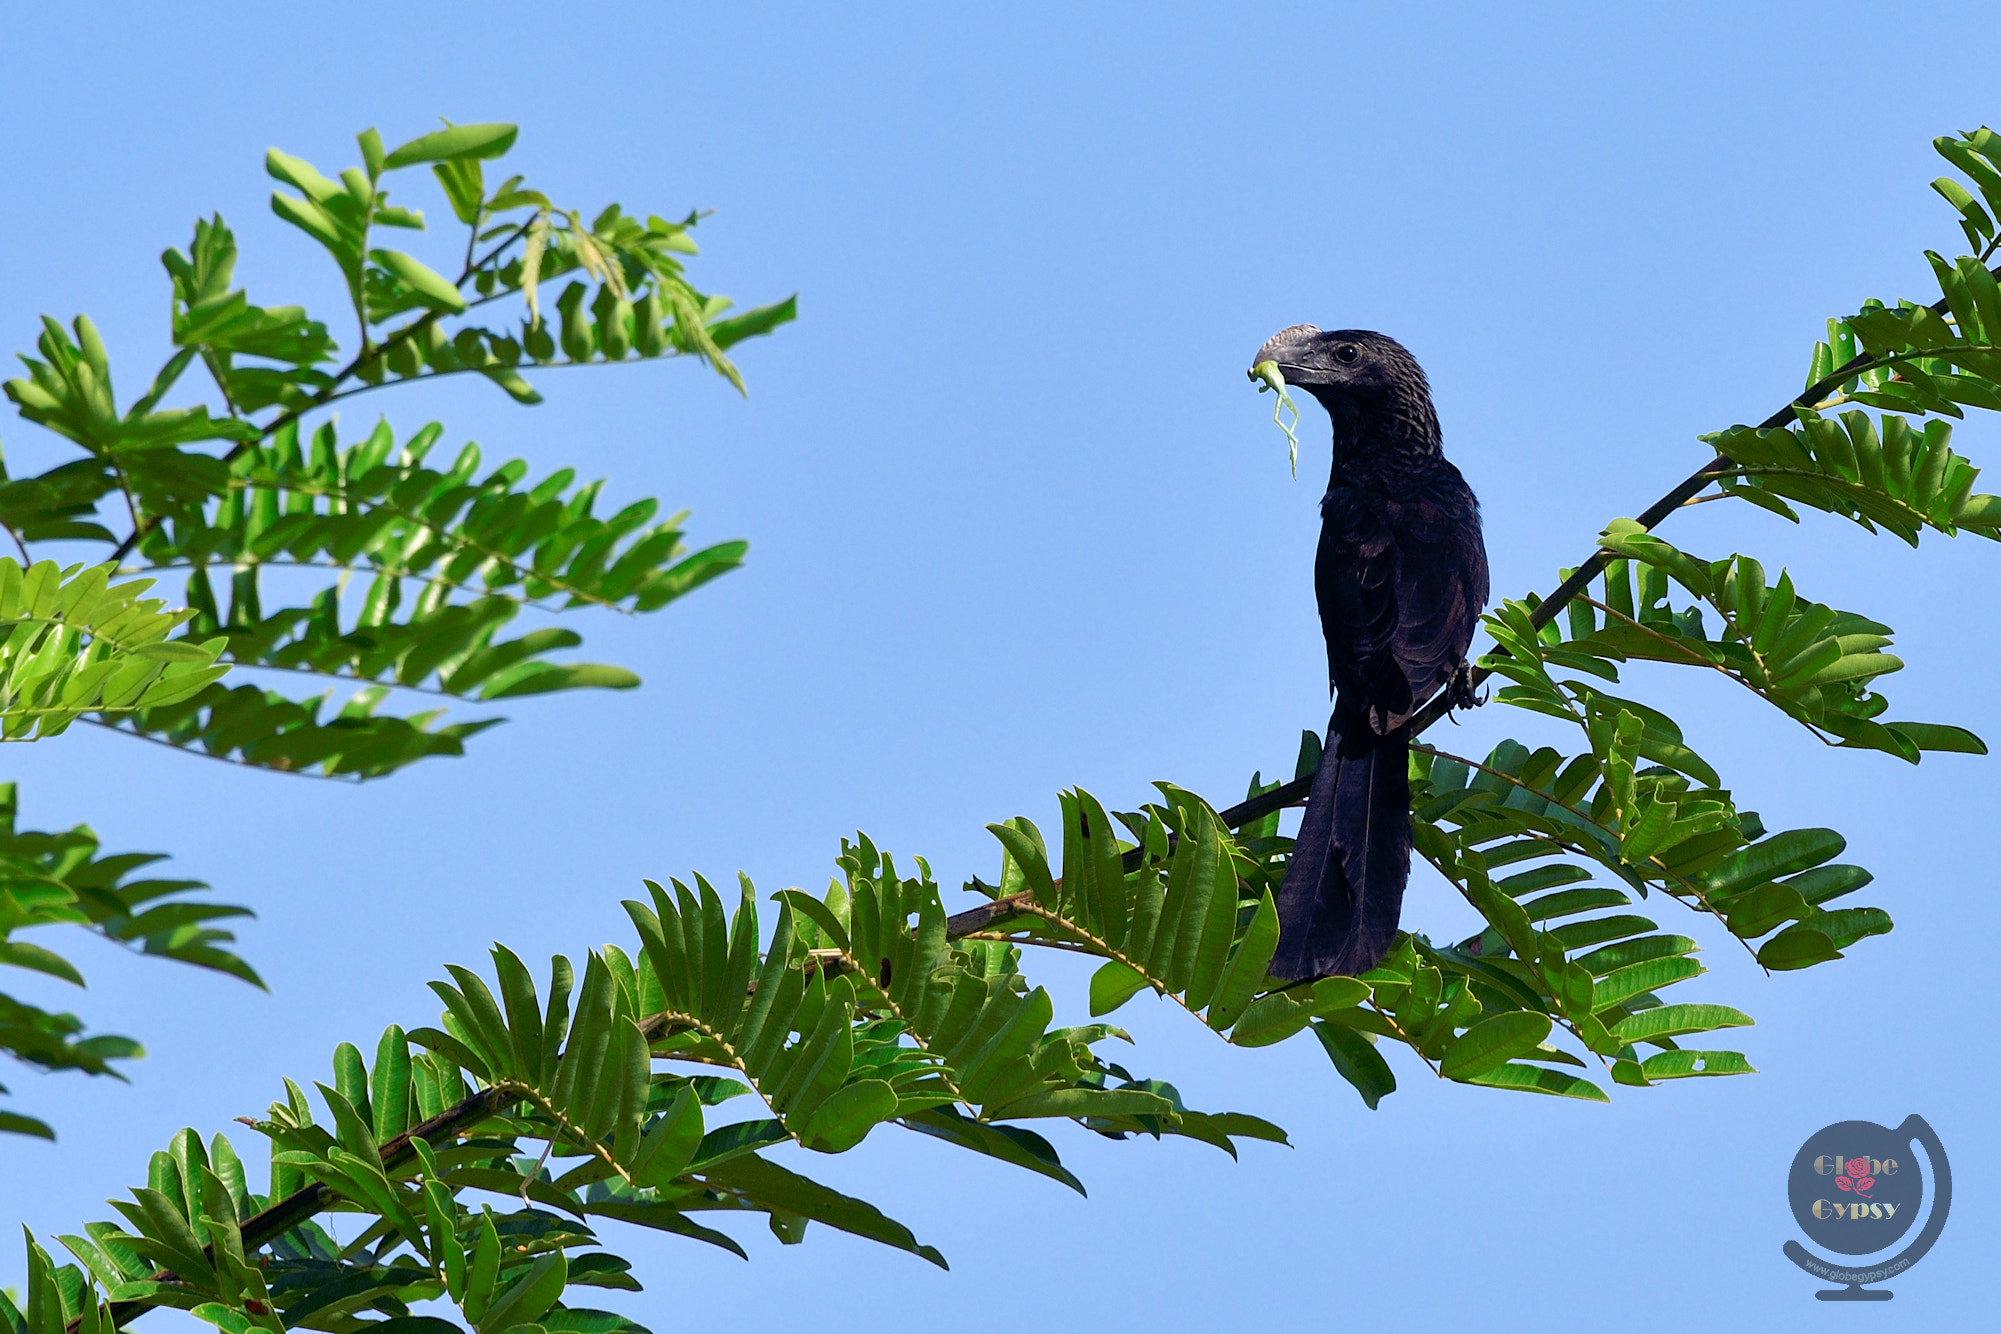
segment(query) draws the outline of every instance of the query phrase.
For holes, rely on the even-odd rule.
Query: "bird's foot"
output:
[[[1481,706],[1486,702],[1486,696],[1475,694],[1472,677],[1472,669],[1469,663],[1461,662],[1452,675],[1447,686],[1447,692],[1450,703],[1455,708],[1469,709]]]

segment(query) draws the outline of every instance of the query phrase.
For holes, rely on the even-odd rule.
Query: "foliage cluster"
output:
[[[2001,141],[1985,129],[1938,145],[1975,187],[1942,181],[1975,253],[1935,264],[1940,302],[1865,305],[1813,349],[1808,388],[1772,420],[1706,437],[1717,456],[1639,521],[1619,520],[1551,598],[1505,601],[1486,618],[1496,702],[1563,723],[1567,746],[1504,741],[1482,757],[1412,746],[1414,845],[1485,920],[1478,935],[1443,946],[1413,931],[1370,974],[1282,986],[1268,976],[1288,843],[1277,822],[1319,761],[1310,733],[1294,777],[1226,810],[1170,783],[1134,812],[1067,791],[1056,840],[1021,816],[993,825],[1001,866],[978,907],[951,916],[924,861],[909,876],[864,836],[844,843],[827,893],[782,890],[768,938],[747,880],[733,912],[700,876],[626,903],[634,937],[549,967],[546,985],[502,947],[489,976],[453,966],[438,1024],[384,1032],[371,1062],[343,1043],[316,1100],[294,1082],[253,1127],[269,1142],[268,1189],[256,1193],[232,1144],[182,1131],[111,1221],[59,1238],[77,1263],[59,1265],[30,1238],[26,1301],[0,1310],[17,1331],[104,1330],[156,1305],[180,1306],[221,1329],[450,1334],[444,1303],[478,1334],[613,1331],[633,1322],[577,1302],[576,1288],[639,1286],[595,1231],[610,1218],[742,1251],[713,1215],[755,1212],[787,1243],[815,1221],[944,1263],[905,1227],[771,1157],[786,1146],[839,1154],[884,1126],[913,1131],[1081,1188],[1033,1123],[1067,1118],[1108,1137],[1186,1135],[1223,1148],[1284,1133],[1253,1116],[1189,1109],[1171,1083],[1134,1075],[1101,1050],[1124,1033],[1102,1020],[1144,990],[1170,999],[1231,1046],[1264,1047],[1309,1032],[1371,1108],[1397,1086],[1385,1050],[1456,1083],[1605,1101],[1607,1083],[1640,1087],[1752,1068],[1706,1036],[1751,1023],[1736,1007],[1662,997],[1703,972],[1693,931],[1718,929],[1774,972],[1821,965],[1892,924],[1882,909],[1839,903],[1871,881],[1832,829],[1766,830],[1660,708],[1609,692],[1636,659],[1718,673],[1828,744],[1900,756],[1985,748],[1960,728],[1892,719],[1880,683],[1900,667],[1886,625],[1815,601],[1747,554],[1698,558],[1650,532],[1681,503],[1734,498],[1797,520],[1800,505],[1900,535],[2001,535],[2001,498],[1980,494],[1942,419],[2001,404],[2001,299],[1990,271],[2001,207]],[[78,717],[250,765],[367,779],[459,745],[475,726],[380,715],[375,703],[398,688],[482,699],[627,680],[545,656],[575,639],[494,636],[522,604],[652,610],[735,561],[740,547],[680,556],[678,523],[647,527],[653,512],[598,521],[567,471],[524,491],[518,464],[473,483],[478,458],[427,471],[432,430],[397,448],[386,427],[344,451],[328,426],[303,443],[304,416],[381,383],[476,371],[525,401],[521,368],[565,358],[693,354],[734,378],[725,348],[790,316],[789,302],[730,322],[679,277],[687,228],[605,211],[589,229],[512,180],[488,193],[478,166],[512,144],[511,127],[455,127],[386,153],[371,132],[339,184],[275,152],[276,206],[340,264],[363,335],[338,371],[325,329],[294,308],[255,309],[227,289],[227,232],[205,223],[189,256],[171,254],[178,353],[143,400],[120,416],[89,324],[49,325],[29,378],[7,386],[24,413],[79,443],[86,458],[6,491],[0,517],[20,540],[90,539],[189,576],[188,607],[167,613],[105,569],[0,564],[0,605],[23,642],[8,680],[37,722],[6,714],[6,735],[40,735]],[[97,859],[89,834],[11,836],[9,899],[191,961],[239,969],[203,916],[172,882],[125,882],[135,859]],[[430,163],[471,239],[459,282],[367,241],[369,227],[412,225],[379,189],[384,171]],[[1088,1025],[1058,1027],[1054,999],[1021,968],[1031,945],[1096,956]],[[222,667],[309,672],[357,688],[342,711],[205,677]],[[329,573],[334,584],[310,605],[264,614],[257,575],[280,560]],[[225,411],[158,406],[195,358],[211,372]],[[504,295],[525,303],[520,334],[446,323]],[[560,335],[540,322],[536,283],[572,269],[589,277],[564,291]],[[82,1069],[125,1053],[69,1031],[52,1040]],[[118,492],[132,524],[122,539],[97,525],[95,502]],[[339,586],[354,571],[370,576],[362,613],[344,621]],[[314,1220],[330,1212],[358,1216],[346,1244]],[[225,615],[209,575],[226,564],[232,585]],[[53,954],[4,960],[58,971]]]
[[[587,224],[514,176],[488,188],[484,168],[514,145],[512,125],[453,125],[388,151],[373,130],[359,137],[362,164],[330,179],[299,158],[272,150],[273,211],[324,247],[342,276],[357,328],[350,353],[300,306],[258,306],[232,284],[238,245],[220,216],[197,222],[187,250],[167,250],[173,352],[135,402],[119,407],[108,352],[89,318],[45,322],[34,354],[3,390],[24,418],[49,429],[76,455],[33,477],[0,477],[0,524],[20,555],[0,563],[0,740],[37,740],[82,723],[239,765],[353,781],[382,777],[428,756],[455,755],[496,716],[445,723],[443,707],[390,708],[397,696],[478,704],[556,691],[637,686],[630,670],[563,658],[582,638],[563,624],[512,631],[522,611],[553,616],[589,608],[632,614],[655,611],[739,564],[747,544],[731,540],[688,551],[682,513],[663,518],[651,499],[599,515],[600,481],[580,485],[569,468],[532,481],[520,459],[487,468],[476,444],[434,458],[443,430],[434,422],[399,440],[386,419],[345,445],[331,408],[384,386],[478,373],[523,403],[538,400],[525,374],[538,368],[694,356],[742,388],[727,349],[794,317],[791,299],[740,314],[684,277],[697,218],[636,220],[612,204]],[[14,933],[46,924],[73,923],[145,951],[258,980],[216,923],[246,910],[187,900],[197,882],[122,880],[155,856],[96,858],[93,832],[15,833],[11,786],[0,871],[0,962],[83,983],[69,960]],[[116,1074],[109,1061],[141,1053],[131,1038],[84,1033],[77,1017],[0,994],[0,1049],[41,1068]],[[379,241],[383,229],[424,230],[423,213],[390,202],[389,178],[428,166],[467,236],[455,279]],[[197,366],[220,403],[162,406]],[[46,1123],[0,1110],[0,1129],[50,1136]],[[181,607],[145,595],[165,577],[186,581]],[[541,319],[542,289],[561,280],[555,323]],[[510,301],[522,312],[512,325],[493,318]],[[63,560],[32,556],[55,543]]]

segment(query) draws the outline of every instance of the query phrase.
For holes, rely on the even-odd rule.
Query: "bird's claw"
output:
[[[1448,698],[1453,708],[1469,709],[1481,706],[1486,702],[1486,696],[1474,693],[1471,664],[1462,661],[1454,671],[1447,685]]]

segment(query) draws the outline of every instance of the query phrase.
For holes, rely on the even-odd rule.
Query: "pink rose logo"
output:
[[[1866,1197],[1875,1184],[1874,1176],[1869,1175],[1871,1164],[1867,1157],[1856,1157],[1843,1164],[1845,1174],[1836,1176],[1836,1185],[1844,1191],[1851,1191]]]

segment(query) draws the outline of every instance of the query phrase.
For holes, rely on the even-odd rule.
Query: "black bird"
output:
[[[1424,372],[1406,348],[1380,332],[1295,326],[1274,335],[1257,353],[1257,362],[1276,361],[1286,384],[1305,389],[1327,409],[1333,425],[1333,459],[1315,565],[1315,588],[1335,702],[1319,767],[1277,903],[1282,934],[1270,972],[1282,980],[1363,973],[1378,963],[1394,940],[1409,869],[1410,843],[1407,721],[1442,688],[1461,705],[1473,703],[1465,654],[1488,595],[1488,571],[1476,497],[1441,451],[1441,434]]]

